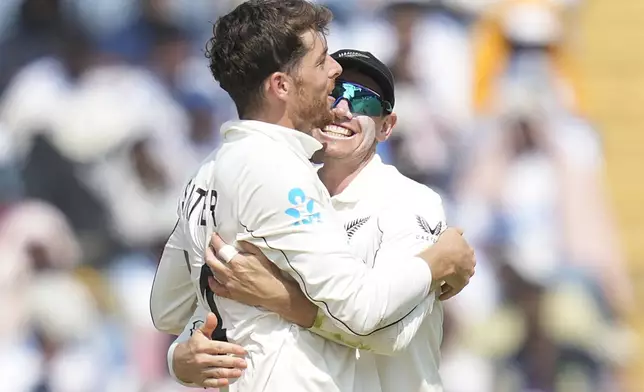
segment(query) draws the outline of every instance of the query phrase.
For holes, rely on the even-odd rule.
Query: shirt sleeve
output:
[[[420,202],[412,204],[411,208],[395,206],[384,211],[378,216],[377,224],[382,234],[380,246],[377,250],[373,268],[376,270],[398,265],[405,262],[411,257],[435,243],[439,235],[446,227],[444,210],[439,196],[422,198]],[[394,355],[407,348],[422,324],[427,314],[432,312],[436,300],[435,293],[431,293],[425,300],[397,323],[367,336],[357,336],[346,333],[336,326],[331,319],[320,313],[316,319],[311,331],[325,338],[347,346],[369,351],[383,355]]]
[[[186,383],[178,379],[174,371],[173,364],[174,353],[178,344],[188,341],[195,330],[201,327],[205,322],[208,311],[203,308],[204,307],[199,306],[194,311],[193,315],[186,324],[182,332],[173,342],[170,346],[167,353],[167,358],[168,372],[173,379],[184,386],[196,387],[198,385]]]
[[[197,298],[194,286],[191,280],[189,259],[183,245],[183,237],[180,225],[176,226],[165,246],[155,275],[150,298],[150,312],[153,323],[158,330],[165,333],[176,335],[180,333],[190,318],[197,305]]]
[[[238,236],[238,240],[246,240],[260,248],[264,254],[298,283],[304,294],[344,331],[356,335],[367,335],[379,329],[395,324],[427,297],[431,283],[431,273],[428,265],[419,258],[408,257],[396,264],[388,263],[377,269],[371,269],[361,260],[351,254],[345,231],[331,206],[328,194],[318,179],[312,166],[281,157],[277,159],[274,154],[270,166],[263,160],[257,163],[249,163],[247,172],[239,177],[239,216],[246,233]]]

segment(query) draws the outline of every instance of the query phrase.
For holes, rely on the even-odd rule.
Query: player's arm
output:
[[[232,275],[237,267],[244,271],[244,285],[230,284],[225,286],[212,279],[211,287],[218,295],[236,300],[251,305],[264,307],[279,314],[286,319],[328,339],[347,346],[372,351],[379,354],[392,355],[406,348],[417,331],[427,313],[432,311],[435,296],[431,295],[410,313],[394,325],[377,331],[367,336],[359,336],[346,332],[334,324],[333,320],[327,317],[321,311],[317,315],[315,306],[309,303],[295,283],[282,278],[272,270],[270,263],[259,250],[242,242],[239,244],[243,253],[227,264],[218,262],[214,252],[209,248],[206,253],[206,261],[220,278]],[[388,264],[395,266],[425,247],[432,244],[444,226],[444,213],[438,196],[426,200],[417,213],[397,208],[378,216],[378,225],[382,231],[382,239],[374,267],[382,268]],[[451,239],[444,239],[437,246],[442,247],[454,240],[463,240],[455,230],[451,234]],[[218,236],[213,235],[213,246],[215,250],[221,249],[223,242]]]
[[[378,354],[391,355],[405,348],[407,344],[401,339],[399,343],[396,335],[408,329],[401,326],[409,324],[411,319],[418,318],[418,324],[433,302],[434,296],[428,297],[408,315],[394,325],[377,331],[368,335],[357,335],[346,332],[339,327],[303,294],[298,284],[291,280],[283,277],[271,270],[271,263],[259,250],[244,242],[237,244],[244,248],[245,252],[236,256],[226,264],[216,259],[213,252],[207,253],[206,260],[220,280],[225,275],[238,274],[230,271],[230,267],[237,270],[242,266],[244,285],[224,285],[213,279],[210,280],[210,287],[215,294],[252,306],[260,306],[278,314],[285,319],[327,339],[346,346],[371,351]],[[220,249],[219,245],[214,248]]]
[[[388,265],[376,270],[369,269],[363,261],[351,255],[344,230],[332,209],[321,202],[323,196],[312,168],[304,166],[296,157],[287,158],[285,154],[274,154],[270,166],[265,159],[249,158],[247,170],[238,180],[239,214],[241,223],[246,230],[246,235],[238,236],[237,240],[245,240],[260,248],[271,261],[295,280],[306,297],[346,331],[356,335],[364,335],[397,322],[428,296],[432,278],[428,263],[419,257],[409,257],[398,265]]]
[[[167,359],[169,373],[173,379],[185,386],[217,388],[228,385],[231,379],[240,378],[242,370],[246,368],[246,362],[238,356],[245,356],[245,350],[240,346],[230,343],[212,340],[211,338],[217,326],[217,316],[198,306],[182,332],[172,344],[168,350]]]
[[[444,211],[440,199],[436,194],[415,206],[395,206],[381,213],[377,218],[377,223],[382,233],[382,240],[374,262],[374,269],[398,265],[438,240],[440,233],[446,228]],[[341,329],[330,319],[321,313],[317,317],[311,331],[333,341],[349,346],[385,355],[393,355],[407,348],[423,322],[427,314],[432,312],[437,294],[433,293],[397,323],[387,328],[381,329],[370,335],[361,337],[348,334]],[[447,233],[459,237],[459,233]],[[436,282],[439,289],[440,282]]]
[[[175,335],[180,334],[196,308],[197,299],[190,273],[190,264],[183,246],[181,229],[178,224],[173,231],[164,248],[155,276],[151,292],[150,303],[150,311],[152,320],[155,326],[159,331]]]

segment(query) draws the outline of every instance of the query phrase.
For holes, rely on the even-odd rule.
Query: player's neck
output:
[[[279,125],[284,127],[292,129],[296,129],[292,121],[289,117],[285,111],[266,110],[260,111],[244,116],[243,120],[252,120],[259,121],[271,124]]]
[[[375,154],[375,150],[363,158],[355,160],[347,159],[338,159],[326,158],[324,161],[324,165],[318,172],[320,179],[327,189],[332,197],[344,191],[360,172],[371,160]]]

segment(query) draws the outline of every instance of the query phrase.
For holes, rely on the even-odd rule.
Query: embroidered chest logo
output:
[[[427,221],[427,220],[420,216],[416,214],[416,220],[419,226],[427,235],[418,236],[419,240],[421,237],[425,240],[430,240],[436,242],[436,236],[442,232],[443,224],[440,220],[433,229]]]
[[[286,214],[296,219],[298,219],[291,225],[296,226],[303,224],[312,224],[321,220],[320,213],[315,211],[315,201],[307,197],[301,188],[294,188],[289,191],[288,198],[289,203],[295,207],[285,209]]]
[[[349,240],[350,240],[357,231],[359,229],[372,217],[367,217],[354,220],[345,224],[345,229],[347,233]]]

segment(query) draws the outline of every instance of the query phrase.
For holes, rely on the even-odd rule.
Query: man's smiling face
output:
[[[338,104],[336,113],[343,113],[330,125],[321,130],[317,129],[312,133],[315,138],[325,145],[325,158],[340,159],[346,158],[357,159],[366,157],[374,151],[378,140],[378,134],[385,125],[387,116],[368,116],[360,114],[346,115],[350,112],[347,100],[341,100]],[[337,80],[360,84],[382,95],[382,91],[373,79],[353,69],[346,69]]]

